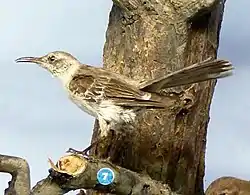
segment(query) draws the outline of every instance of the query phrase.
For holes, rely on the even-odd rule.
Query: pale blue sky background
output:
[[[93,118],[81,111],[68,99],[59,82],[51,77],[48,73],[35,65],[25,64],[15,64],[14,59],[21,56],[41,55],[54,50],[64,50],[73,54],[82,62],[100,66],[102,62],[102,51],[111,3],[111,0],[106,1],[102,0],[89,1],[45,0],[41,1],[23,0],[4,1],[0,0],[0,22],[1,26],[0,37],[0,85],[1,89],[0,104],[0,153],[5,154],[19,156],[27,159],[30,164],[33,185],[48,174],[48,167],[47,158],[50,157],[55,161],[70,147],[81,149],[88,145],[92,132]],[[236,67],[235,76],[218,81],[211,111],[211,120],[209,125],[206,161],[206,185],[219,176],[228,175],[236,176],[250,180],[250,144],[249,115],[250,105],[249,100],[250,90],[249,86],[250,80],[250,68],[249,64],[250,38],[249,11],[250,1],[246,0],[227,1],[221,34],[220,57],[230,59]],[[4,190],[10,177],[4,174],[0,174],[0,191]]]

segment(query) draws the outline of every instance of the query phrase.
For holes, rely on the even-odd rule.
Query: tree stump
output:
[[[215,0],[115,0],[111,11],[104,49],[104,67],[113,71],[133,78],[137,80],[144,80],[160,76],[182,68],[187,65],[201,61],[210,57],[216,58],[219,41],[219,35],[225,1]],[[182,108],[178,105],[162,110],[152,109],[137,117],[135,131],[121,138],[115,134],[110,134],[106,143],[97,145],[90,153],[100,158],[109,158],[112,163],[139,173],[148,174],[151,178],[167,184],[175,191],[187,195],[197,195],[204,194],[203,182],[205,163],[205,155],[207,128],[209,120],[209,110],[216,81],[208,81],[200,83],[171,89],[164,91],[165,95],[172,93],[181,97],[190,104],[189,108]],[[98,121],[96,121],[93,134],[92,141],[97,140],[99,128]],[[96,194],[89,191],[88,194]]]

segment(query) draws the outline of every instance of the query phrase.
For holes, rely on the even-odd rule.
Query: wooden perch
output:
[[[5,194],[8,195],[13,195],[17,193],[19,195],[25,195],[29,194],[30,188],[30,173],[29,166],[26,160],[16,157],[4,155],[0,155],[0,172],[10,173],[12,175],[12,179],[9,183],[9,187],[5,190]]]
[[[72,154],[63,157],[57,162],[57,166],[53,165],[51,161],[53,171],[50,173],[55,180],[59,179],[60,183],[62,181],[61,177],[65,177],[65,181],[60,186],[65,189],[75,190],[81,188],[88,189],[92,189],[103,192],[123,195],[134,194],[156,194],[154,195],[163,194],[173,194],[167,185],[154,181],[147,176],[139,175],[139,174],[118,166],[116,166],[107,161],[96,159],[87,159],[81,156]],[[102,168],[107,168],[111,169],[114,173],[114,181],[109,185],[102,185],[98,182],[97,177],[97,172]]]
[[[12,194],[25,195],[29,194],[36,195],[45,195],[49,194],[54,195],[59,195],[64,194],[72,190],[83,189],[91,189],[99,191],[99,192],[114,193],[122,195],[129,195],[127,194],[136,195],[146,194],[159,195],[159,194],[166,195],[177,195],[177,193],[171,192],[171,189],[167,185],[157,181],[152,180],[150,177],[136,173],[124,168],[114,165],[107,161],[91,158],[87,159],[81,155],[70,154],[60,158],[56,165],[49,159],[51,167],[49,176],[36,184],[30,192],[30,179],[28,165],[24,159],[8,156],[0,156],[0,170],[3,172],[7,172],[12,174],[11,184],[4,194]],[[97,178],[97,172],[103,168],[108,168],[112,170],[114,174],[114,179],[110,185],[104,185],[100,184]],[[14,178],[15,174],[19,176]]]

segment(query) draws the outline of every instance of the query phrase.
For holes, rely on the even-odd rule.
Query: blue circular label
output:
[[[97,173],[97,179],[99,183],[103,185],[107,185],[111,184],[114,180],[115,176],[114,172],[109,168],[101,168]]]

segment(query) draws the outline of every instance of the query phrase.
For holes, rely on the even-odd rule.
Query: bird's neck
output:
[[[74,75],[80,67],[80,64],[76,63],[74,64],[73,64],[64,71],[63,71],[59,73],[56,74],[58,75],[54,75],[62,82],[63,85],[67,85],[71,80]]]

